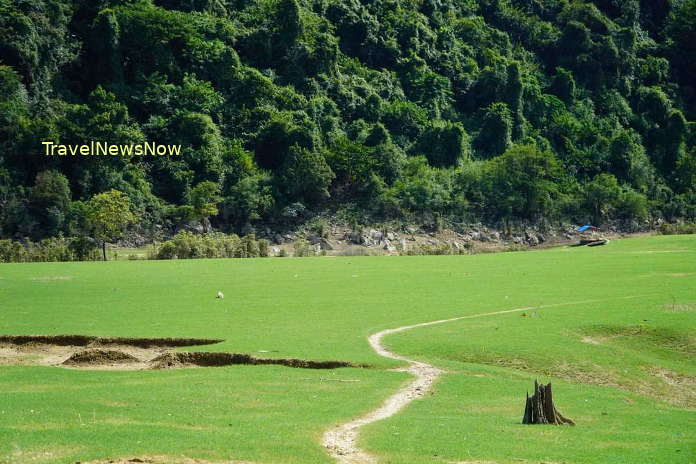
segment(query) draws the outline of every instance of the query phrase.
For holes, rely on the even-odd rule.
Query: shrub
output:
[[[98,250],[84,245],[85,238],[71,238],[57,237],[43,240],[39,242],[28,241],[24,244],[20,242],[11,240],[0,240],[0,262],[55,262],[66,261],[99,260],[99,255]]]
[[[159,248],[153,259],[174,259],[177,257],[176,252],[176,246],[172,241],[168,241],[161,244]]]
[[[319,218],[312,221],[308,224],[308,230],[323,238],[328,238],[330,230],[330,224],[325,218]]]
[[[61,237],[59,238],[53,238],[45,239],[38,243],[33,245],[32,260],[46,262],[51,262],[72,261],[76,259],[69,246],[69,240]]]
[[[269,257],[270,253],[270,243],[268,240],[264,239],[260,239],[258,242],[259,256],[262,257]]]
[[[692,234],[696,234],[696,223],[692,223],[674,224],[662,223],[659,230],[661,235],[673,235]]]
[[[309,242],[303,239],[298,239],[294,244],[294,257],[304,257],[311,256],[315,255],[314,251]]]
[[[187,231],[181,231],[169,240],[161,244],[155,253],[150,255],[149,259],[183,259],[206,258],[236,258],[267,257],[270,253],[270,243],[267,239],[257,240],[255,236],[251,234],[241,238],[234,234],[213,233],[201,235],[197,235]]]
[[[369,249],[361,246],[350,246],[338,253],[342,256],[371,256],[372,254]]]
[[[80,261],[93,260],[99,260],[98,242],[90,237],[81,236],[72,238],[69,245],[76,260]]]
[[[254,235],[250,234],[242,238],[241,243],[241,248],[246,257],[251,258],[260,257],[260,252],[258,243]]]
[[[4,240],[0,240],[0,262],[25,262],[30,260],[27,260],[28,254],[26,249],[21,243],[11,240],[8,239]]]
[[[403,251],[399,254],[406,255],[451,255],[468,254],[471,247],[467,246],[461,248],[457,248],[452,245],[441,243],[436,245],[420,244],[405,251]]]

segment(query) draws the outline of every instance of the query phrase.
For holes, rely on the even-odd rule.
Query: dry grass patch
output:
[[[599,337],[583,336],[580,340],[584,343],[596,345],[600,345],[605,342],[608,338],[606,337]]]
[[[684,332],[656,327],[645,324],[625,326],[607,326],[609,325],[596,326],[589,328],[584,331],[585,337],[589,337],[600,342],[610,340],[617,343],[622,342],[633,343],[637,342],[641,345],[665,348],[681,354],[696,355],[696,338]]]
[[[654,367],[647,370],[650,374],[662,380],[666,385],[669,396],[668,401],[674,404],[691,409],[696,408],[696,377],[678,373],[671,370],[660,367]]]
[[[51,449],[27,449],[15,448],[6,458],[5,456],[6,461],[0,460],[4,464],[20,464],[27,463],[48,464],[52,464],[59,460],[76,453],[81,448],[61,447],[51,447]]]
[[[696,303],[669,303],[664,305],[663,304],[663,309],[668,312],[679,312],[696,311]]]
[[[76,462],[75,464],[259,464],[249,461],[238,461],[234,460],[220,461],[213,461],[200,459],[164,456],[153,456],[149,457],[118,458],[111,460],[81,461]]]

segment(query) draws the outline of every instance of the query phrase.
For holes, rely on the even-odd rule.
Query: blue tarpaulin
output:
[[[596,229],[596,227],[589,225],[585,225],[580,227],[576,230],[581,233],[586,231],[590,229]]]

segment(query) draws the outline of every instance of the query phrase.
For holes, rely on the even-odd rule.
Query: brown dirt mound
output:
[[[150,361],[153,369],[160,369],[193,366],[199,366],[204,367],[234,365],[242,364],[251,365],[280,365],[297,368],[322,369],[331,369],[343,367],[358,367],[351,363],[340,361],[316,361],[296,359],[287,359],[257,358],[246,354],[217,352],[168,352]]]
[[[139,359],[127,353],[121,351],[115,350],[89,349],[75,353],[62,363],[64,365],[95,365],[121,363],[136,363],[141,361]]]

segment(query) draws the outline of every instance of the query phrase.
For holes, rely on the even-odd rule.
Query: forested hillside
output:
[[[694,219],[696,211],[696,3],[692,0],[0,0],[0,237],[42,237],[85,234],[90,198],[112,189],[124,192],[144,229],[159,225],[169,228],[207,217],[219,230],[238,231],[272,223],[302,221],[320,210],[372,219],[480,221],[492,224],[565,220],[602,222],[610,219],[643,222],[651,218]],[[96,140],[125,145],[147,141],[182,145],[182,156],[45,156],[42,141],[76,145]]]

